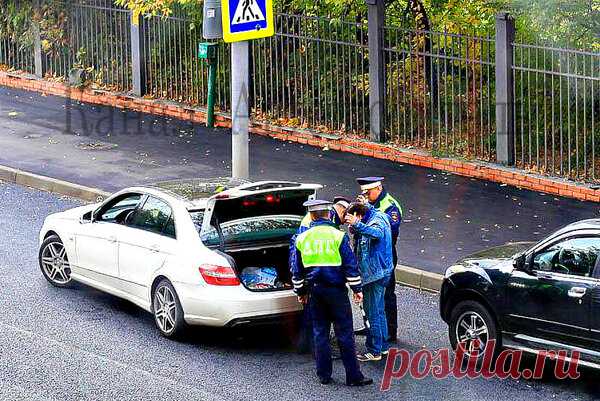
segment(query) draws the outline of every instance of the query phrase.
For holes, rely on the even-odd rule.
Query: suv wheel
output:
[[[71,283],[71,270],[66,250],[62,241],[57,235],[52,235],[45,239],[40,247],[38,257],[39,265],[42,272],[47,281],[54,286],[59,287],[68,287]]]
[[[174,338],[180,335],[185,330],[184,313],[173,285],[166,279],[162,279],[157,286],[153,294],[153,311],[156,325],[162,335],[168,338]]]
[[[487,308],[480,303],[475,301],[464,301],[459,303],[452,309],[449,325],[449,335],[451,344],[454,350],[461,348],[464,353],[466,359],[472,358],[477,358],[478,362],[482,361],[486,348],[491,340],[495,340],[495,355],[501,346],[496,323],[494,318]]]

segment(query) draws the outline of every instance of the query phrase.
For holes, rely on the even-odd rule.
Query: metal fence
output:
[[[387,101],[386,130],[391,139],[403,145],[414,145],[436,150],[442,153],[477,157],[490,160],[494,158],[495,146],[495,99],[493,86],[494,68],[494,42],[489,36],[485,37],[418,30],[410,30],[394,27],[384,27],[385,46]]]
[[[515,149],[517,165],[520,167],[581,180],[596,180],[599,161],[596,157],[600,149],[600,54],[596,53],[529,44],[513,43],[514,60],[513,64],[514,78]]]
[[[507,93],[510,110],[508,135],[517,167],[580,180],[596,181],[600,136],[600,53],[512,41],[507,34],[479,35],[418,30],[395,26],[380,27],[383,41],[376,54],[382,54],[384,67],[378,82],[383,83],[385,136],[396,145],[424,147],[437,155],[455,155],[493,161],[506,159],[495,120],[503,121],[502,101],[496,104],[496,96]],[[208,67],[197,56],[197,44],[202,42],[201,23],[178,11],[169,17],[143,17],[140,22],[140,63],[134,66],[131,15],[129,11],[112,5],[111,0],[75,0],[56,7],[60,0],[55,0],[42,11],[55,22],[54,29],[37,29],[31,18],[31,3],[9,0],[5,14],[19,14],[11,29],[5,29],[0,15],[0,68],[10,68],[40,74],[35,60],[36,48],[41,54],[42,75],[65,80],[74,67],[87,72],[88,81],[97,87],[126,92],[133,90],[133,71],[143,70],[142,92],[147,96],[203,106],[207,103]],[[276,36],[251,42],[250,102],[255,120],[337,134],[368,137],[370,129],[370,56],[369,31],[366,23],[278,13],[276,17]],[[217,109],[226,113],[230,108],[230,47],[222,44],[218,48]],[[496,46],[510,49],[509,66],[497,64]],[[500,69],[511,78],[507,81],[496,80]]]

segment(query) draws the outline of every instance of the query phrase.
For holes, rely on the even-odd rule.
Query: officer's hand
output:
[[[358,304],[362,303],[363,299],[363,295],[362,292],[357,292],[359,293],[353,293],[353,301],[357,304]]]
[[[298,296],[298,300],[300,304],[306,305],[308,301],[308,295],[301,295],[303,296]]]
[[[347,213],[345,217],[345,222],[350,225],[354,225],[358,223],[361,220],[354,214],[349,214]]]
[[[363,204],[367,204],[368,202],[368,200],[366,196],[361,194],[362,195],[358,195],[356,199],[356,202]]]

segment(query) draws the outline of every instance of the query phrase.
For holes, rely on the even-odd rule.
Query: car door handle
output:
[[[110,236],[109,235],[108,240],[110,243],[115,243],[117,240],[115,236]]]
[[[159,245],[151,245],[150,248],[151,251],[154,252],[159,252],[160,250],[160,249]]]
[[[586,293],[586,288],[580,287],[572,287],[568,292],[568,296],[574,298],[582,298]]]

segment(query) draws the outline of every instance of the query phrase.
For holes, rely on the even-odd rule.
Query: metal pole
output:
[[[207,111],[207,128],[214,128],[214,115],[215,93],[215,89],[217,69],[217,60],[212,58],[209,62],[208,88]]]
[[[41,33],[39,23],[36,19],[41,17],[40,1],[36,0],[34,3],[36,18],[32,25],[33,30],[34,50],[34,69],[35,75],[39,78],[44,78],[44,72],[43,55],[42,48]]]
[[[134,18],[133,13],[130,13],[131,40],[132,70],[132,74],[133,94],[140,97],[146,95],[146,62],[144,52],[144,35],[142,26],[143,22],[140,17]]]
[[[249,120],[249,105],[248,101],[249,93],[249,41],[240,41],[231,44],[231,67],[232,121],[232,178],[249,179],[249,146],[248,142]]]
[[[378,142],[382,142],[386,141],[385,126],[385,71],[383,46],[384,42],[383,35],[383,29],[385,22],[385,9],[384,0],[367,0],[368,8],[368,33],[369,55],[369,99],[370,121],[370,136],[372,141]]]
[[[512,69],[513,57],[513,43],[515,35],[515,29],[514,20],[508,13],[504,12],[496,15],[496,44],[495,65],[496,87],[496,122],[497,162],[507,165],[513,165],[515,161],[514,136],[514,114],[513,73]]]

